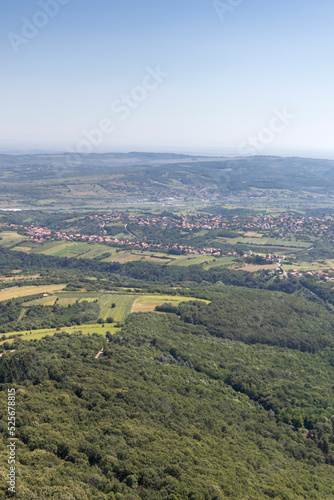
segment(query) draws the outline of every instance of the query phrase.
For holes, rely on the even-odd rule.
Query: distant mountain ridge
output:
[[[113,163],[115,160],[145,161],[155,161],[195,159],[202,157],[181,154],[167,153],[138,152],[120,153],[93,153],[89,154],[69,153],[63,153],[27,154],[0,154],[0,167],[4,167],[14,165],[18,166],[50,164],[57,165],[61,164],[69,166],[78,166],[82,165],[89,166],[104,166],[108,161]]]

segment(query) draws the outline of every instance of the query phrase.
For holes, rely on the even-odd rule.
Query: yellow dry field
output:
[[[49,295],[48,293],[48,296],[37,299],[32,300],[24,303],[24,307],[28,307],[36,305],[51,306],[53,306],[57,298],[57,296],[52,294],[53,295]]]
[[[35,253],[41,253],[45,255],[51,255],[51,256],[57,253],[67,249],[76,245],[74,242],[64,241],[66,242],[52,242],[51,246],[47,248],[40,247],[40,251]]]
[[[31,252],[32,248],[27,246],[16,246],[11,250],[18,251],[27,253]]]
[[[138,255],[128,252],[120,252],[117,254],[115,254],[109,257],[104,260],[106,262],[118,262],[120,263],[134,261],[143,259],[142,258],[142,256]]]
[[[46,285],[36,286],[14,287],[0,290],[0,301],[10,300],[10,299],[28,296],[43,293],[50,293],[61,290],[66,287],[66,284],[59,285]]]
[[[83,184],[76,185],[74,184],[70,184],[66,186],[71,190],[71,194],[80,196],[87,195],[92,195],[96,194],[92,188],[91,184],[87,186]]]
[[[2,238],[0,241],[0,245],[3,246],[10,246],[16,244],[25,239],[26,239],[24,236],[20,235],[16,232],[12,231],[5,231],[0,233],[0,237]]]
[[[154,295],[142,295],[136,299],[132,307],[131,313],[144,312],[154,312],[156,306],[161,305],[165,303],[171,303],[176,306],[181,302],[184,302],[194,300],[200,300],[204,302],[209,303],[210,302],[201,299],[197,299],[193,297],[185,297],[169,295],[164,296]]]
[[[263,235],[259,233],[251,231],[248,232],[243,235],[247,237],[256,237],[261,238]]]
[[[254,272],[262,270],[273,270],[277,268],[277,264],[259,265],[253,265],[249,264],[251,265],[246,265],[236,269],[238,270],[242,270],[252,272]]]
[[[6,282],[22,280],[26,281],[27,280],[39,278],[41,276],[38,274],[34,274],[36,275],[23,275],[8,277],[1,277],[0,275],[0,281]]]
[[[174,260],[172,259],[162,259],[158,257],[154,257],[146,256],[145,259],[151,262],[155,262],[159,264],[168,264],[172,262]]]

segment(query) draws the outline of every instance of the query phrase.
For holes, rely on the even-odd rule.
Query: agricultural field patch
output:
[[[105,259],[104,258],[104,262],[116,262],[123,263],[128,262],[141,260],[144,256],[134,253],[125,251],[121,251],[121,252],[116,253],[109,257]]]
[[[47,297],[37,298],[39,299],[34,299],[30,301],[24,303],[24,307],[28,307],[36,305],[51,306],[56,302],[57,298],[55,295],[48,295]]]
[[[65,256],[69,251],[69,249],[76,245],[74,242],[65,241],[53,241],[55,242],[51,242],[40,244],[36,244],[39,245],[33,248],[34,253],[47,255],[52,256]]]
[[[40,339],[48,335],[52,336],[60,332],[65,332],[71,334],[77,334],[81,332],[84,335],[90,335],[96,333],[100,335],[105,336],[108,331],[112,334],[119,332],[119,328],[112,325],[91,324],[87,325],[84,325],[68,327],[64,327],[60,329],[55,329],[57,328],[50,329],[30,330],[18,332],[10,332],[5,334],[0,338],[6,337],[5,339],[0,341],[0,346],[5,342],[11,343],[16,339],[10,339],[7,337],[15,335],[17,337],[22,337],[22,340],[31,340]]]
[[[244,234],[244,236],[248,237],[252,237],[261,238],[263,237],[263,234],[254,232],[253,231],[249,231]]]
[[[250,272],[255,272],[263,270],[273,270],[277,268],[277,264],[259,265],[255,265],[249,264],[241,267],[237,267],[236,269]],[[284,269],[286,269],[285,267],[284,265]]]
[[[100,308],[99,318],[105,320],[109,317],[111,317],[117,322],[124,322],[128,314],[130,314],[133,303],[138,296],[138,294],[125,294],[94,292],[69,292],[63,291],[48,297],[44,297],[25,303],[26,306],[33,305],[53,305],[56,300],[58,305],[65,307],[73,304],[77,301],[80,302],[85,301],[90,302],[97,301]],[[115,307],[111,306],[115,303]]]
[[[164,265],[165,264],[170,264],[175,259],[164,259],[156,256],[145,256],[145,260],[150,261],[148,262],[153,262],[155,263]]]
[[[109,256],[101,260],[101,262],[117,262],[122,263],[142,260],[146,260],[157,263],[167,264],[175,260],[175,256],[172,257],[161,253],[161,257],[168,257],[166,258],[160,258],[160,254],[155,255],[150,252],[131,251],[118,249],[118,248],[96,243],[64,241],[53,241],[41,244],[33,243],[29,246],[24,246],[14,247],[14,250],[34,253],[57,257],[73,257],[89,259],[97,258],[109,252]]]
[[[19,251],[27,253],[31,252],[32,249],[31,246],[16,246],[11,250]]]
[[[40,305],[53,305],[58,296],[58,304],[64,306],[75,303],[76,301],[89,300],[87,301],[97,300],[101,309],[99,317],[105,321],[110,315],[115,322],[123,323],[130,313],[145,312],[154,312],[156,306],[168,302],[177,305],[181,302],[194,300],[194,297],[185,297],[170,295],[152,295],[124,294],[113,294],[115,293],[89,295],[86,293],[69,293],[64,292],[54,295],[33,300],[25,303],[25,306]],[[64,327],[60,329],[52,328],[36,330],[29,330],[17,332],[8,332],[2,336],[3,340],[0,343],[1,346],[5,341],[12,342],[8,337],[13,335],[22,337],[23,340],[29,340],[40,339],[48,335],[53,335],[61,330],[71,334],[80,332],[84,335],[95,333],[100,335],[104,335],[109,331],[113,334],[120,330],[115,325],[106,323],[104,324],[86,324],[78,326]],[[42,289],[44,287],[33,287]],[[115,305],[114,309],[112,306],[113,302]]]
[[[280,247],[286,250],[291,250],[291,251],[310,247],[310,242],[296,241],[294,238],[290,240],[288,239],[273,238],[267,237],[243,237],[242,236],[235,238],[230,238],[220,237],[217,239],[223,241],[232,245],[242,244],[243,245],[249,244],[250,245],[268,245],[273,246],[278,248]]]
[[[195,300],[199,300],[206,303],[210,302],[205,300],[199,299],[195,299],[192,297],[183,297],[171,295],[141,295],[134,301],[131,312],[133,313],[144,312],[154,312],[156,306],[161,305],[165,303],[171,303],[176,306],[181,302],[185,302]]]
[[[0,276],[0,281],[4,282],[19,281],[24,281],[36,279],[40,277],[40,274],[37,274],[33,275],[19,275],[7,277],[4,277]]]
[[[9,247],[18,243],[26,239],[27,238],[21,235],[16,232],[10,231],[4,231],[0,233],[1,240],[0,238],[0,245],[5,247]]]
[[[131,313],[133,304],[136,299],[136,295],[116,294],[103,294],[99,299],[98,303],[101,309],[99,317],[105,321],[108,317],[112,317],[116,322],[124,322],[127,316]],[[115,307],[112,307],[112,304],[115,304]]]
[[[203,264],[202,268],[203,267],[206,271],[207,270],[213,267],[220,267],[218,266],[227,267],[233,267],[238,264],[236,262],[236,258],[233,256],[224,256],[222,257],[216,258],[212,260],[210,260],[208,264]]]
[[[99,195],[99,196],[103,195],[106,196],[110,193],[104,189],[100,186],[96,184],[88,184],[90,183],[85,184],[81,183],[83,184],[68,184],[67,186],[71,193],[71,195],[78,196],[95,196]]]
[[[182,256],[178,256],[169,264],[171,265],[184,266],[189,266],[193,265],[200,264],[200,265],[205,263],[207,264],[211,263],[216,259],[210,255],[186,255]]]
[[[110,247],[109,246],[110,250],[114,250],[113,254],[109,257],[103,260],[103,262],[118,262],[123,263],[133,261],[145,260],[156,263],[161,264],[167,264],[173,261],[175,256],[174,255],[172,259],[170,255],[160,253],[156,254],[149,252],[141,252],[136,250],[132,251],[118,251],[117,253],[115,248]]]
[[[0,301],[10,300],[10,299],[28,296],[43,293],[50,293],[61,290],[67,286],[64,283],[59,285],[47,285],[33,286],[13,287],[5,289],[0,290]]]

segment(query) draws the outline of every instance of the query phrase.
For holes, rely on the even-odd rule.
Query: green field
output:
[[[121,263],[140,260],[147,260],[158,263],[165,264],[177,259],[177,256],[172,256],[165,254],[155,253],[151,251],[129,250],[124,250],[104,244],[83,242],[63,241],[53,241],[41,243],[34,243],[27,240],[25,245],[15,246],[12,250],[22,251],[29,253],[43,254],[50,256],[71,258],[72,257],[91,259],[97,258],[106,253],[111,255],[101,260],[103,262],[119,262]],[[23,240],[17,240],[20,242]]]
[[[120,330],[112,325],[107,324],[104,326],[100,324],[90,324],[88,325],[84,325],[68,327],[64,327],[60,329],[48,329],[32,330],[17,332],[8,333],[4,335],[6,338],[13,335],[18,336],[22,336],[22,340],[31,340],[40,339],[48,335],[53,335],[58,332],[62,331],[71,334],[80,332],[85,335],[96,333],[104,336],[108,330],[113,334]],[[16,339],[10,339],[6,340],[1,340],[0,345],[7,341],[7,342],[11,343]]]
[[[90,301],[97,300],[100,307],[100,311],[99,318],[105,320],[110,316],[117,322],[124,322],[127,316],[132,312],[142,312],[153,311],[156,305],[160,305],[166,302],[178,304],[182,301],[195,300],[191,297],[186,297],[171,295],[160,295],[132,293],[116,293],[112,292],[108,293],[98,292],[70,292],[62,291],[49,296],[36,299],[25,303],[24,306],[28,307],[32,305],[53,305],[57,298],[59,306],[64,306],[85,300]],[[112,303],[116,305],[112,309]]]
[[[236,258],[233,256],[223,256],[225,257],[213,258],[213,260],[209,260],[209,264],[204,264],[203,267],[206,271],[212,267],[221,266],[228,267],[232,267],[240,265],[236,261],[235,263]]]
[[[116,262],[123,263],[144,260],[163,265],[173,265],[181,266],[202,265],[204,269],[208,269],[213,266],[241,267],[239,264],[233,265],[233,257],[219,258],[209,255],[190,254],[182,255],[171,255],[152,251],[142,251],[138,249],[128,249],[124,250],[120,247],[112,247],[107,244],[75,241],[49,241],[41,243],[35,243],[21,236],[14,232],[6,231],[0,234],[4,235],[4,239],[0,241],[3,245],[8,247],[13,246],[13,250],[59,257],[93,259],[98,259],[102,262]],[[260,233],[248,232],[246,237],[241,235],[236,238],[217,237],[217,246],[227,244],[234,246],[239,245],[248,245],[256,253],[256,247],[264,247],[268,245],[268,252],[270,252],[289,255],[310,247],[312,242],[297,241],[293,234],[290,239],[284,239],[265,237]],[[209,231],[202,231],[203,235],[209,235]],[[262,253],[267,250],[261,248]],[[102,255],[104,259],[99,259]]]
[[[197,265],[195,264],[200,265],[205,263],[209,264],[216,260],[216,258],[211,256],[212,255],[183,255],[181,256],[176,256],[175,260],[174,260],[169,264],[171,265],[186,266]]]
[[[124,294],[95,292],[67,292],[65,291],[60,293],[56,293],[51,296],[39,298],[25,303],[25,306],[38,305],[53,305],[58,298],[58,304],[65,307],[78,301],[92,301],[97,300],[100,307],[100,311],[99,318],[105,320],[111,315],[116,322],[123,322],[131,311],[132,306],[139,294]],[[112,308],[111,305],[116,303],[116,307]]]
[[[109,250],[109,247],[104,247],[101,245],[96,245],[85,242],[59,241],[54,241],[46,243],[40,244],[36,244],[32,246],[32,250],[34,253],[54,256],[61,257],[78,257],[93,258],[98,255],[103,253],[107,250]]]
[[[4,231],[0,233],[1,240],[0,238],[0,245],[6,247],[10,247],[19,243],[22,241],[26,240],[26,237],[18,234],[17,232],[9,231]]]
[[[67,285],[63,284],[61,285],[51,285],[29,286],[15,287],[7,288],[0,290],[0,301],[4,301],[16,298],[43,293],[51,293],[63,289]]]
[[[52,294],[53,295],[48,295],[47,297],[43,297],[38,299],[34,299],[24,303],[25,307],[28,307],[36,305],[50,306],[54,305],[55,302],[57,298],[57,296]],[[73,304],[75,302],[74,298],[73,300]],[[62,304],[60,305],[64,305],[66,304]]]
[[[282,247],[283,249],[290,250],[308,248],[311,246],[311,242],[298,241],[292,235],[290,239],[275,238],[254,236],[252,237],[240,236],[236,238],[229,238],[221,237],[217,239],[232,245],[241,244],[257,245],[260,246],[264,245],[268,245],[276,247]]]
[[[103,294],[100,298],[98,302],[101,309],[99,317],[105,320],[109,317],[113,317],[114,321],[123,322],[126,318],[131,312],[132,306],[136,299],[136,295],[127,295],[107,294]],[[116,304],[115,308],[111,307],[112,303]]]

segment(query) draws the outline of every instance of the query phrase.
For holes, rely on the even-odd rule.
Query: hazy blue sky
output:
[[[334,1],[328,0],[207,0],[0,0],[1,13],[0,20],[1,100],[0,149],[45,149],[83,151],[159,150],[164,151],[228,151],[232,154],[256,154],[295,151],[299,153],[314,151],[334,153],[333,142],[334,108],[333,88],[334,76]],[[161,75],[151,76],[159,69]]]

